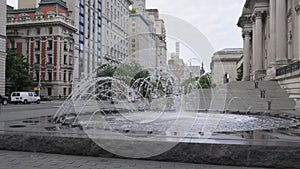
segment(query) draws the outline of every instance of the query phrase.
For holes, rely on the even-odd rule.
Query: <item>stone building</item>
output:
[[[158,9],[146,9],[146,11],[149,17],[154,24],[155,33],[156,37],[156,70],[160,73],[164,71],[167,71],[167,51],[166,34],[166,30],[164,22],[164,20],[159,17],[159,13]]]
[[[241,67],[243,55],[243,49],[237,48],[228,48],[217,52],[213,54],[211,65],[212,83],[213,85],[217,85],[224,84],[224,80],[226,74],[228,81],[229,82],[236,81],[237,77],[237,70]]]
[[[7,41],[6,46],[7,50],[13,50],[22,53],[27,59],[30,65],[30,75],[36,82],[37,86],[40,90],[40,95],[47,95],[55,97],[66,96],[71,93],[73,80],[74,58],[74,35],[77,30],[69,15],[66,3],[61,0],[41,0],[39,4],[38,8],[20,9],[7,9]],[[13,91],[6,91],[9,93]]]
[[[244,44],[243,59],[244,71],[244,80],[253,80],[257,79],[270,80],[277,80],[281,86],[289,92],[291,98],[300,99],[300,50],[300,0],[247,0],[243,9],[242,15],[239,19],[238,24],[242,29]]]
[[[128,55],[128,42],[129,32],[128,28],[129,14],[129,7],[133,2],[130,0],[118,0],[114,1],[108,0],[102,0],[102,58],[103,58],[102,62],[105,63],[115,64],[119,64],[123,62],[127,59]]]
[[[143,67],[144,68],[149,70],[153,73],[155,72],[156,62],[156,40],[153,25],[153,23],[142,15],[137,13],[138,14],[130,14],[129,23],[130,23],[129,28],[129,34],[130,32],[129,41],[129,53],[128,62],[132,62],[137,63]]]
[[[38,5],[40,1],[41,0],[18,0],[18,8],[23,9],[30,8],[34,8],[38,7]]]
[[[0,21],[1,25],[0,26],[0,95],[4,95],[5,93],[5,73],[6,51],[5,47],[6,41],[6,5],[6,0],[2,0],[4,1],[0,1]]]

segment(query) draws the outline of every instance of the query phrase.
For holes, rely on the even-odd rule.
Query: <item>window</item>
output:
[[[37,35],[40,35],[40,28],[36,28],[36,31]]]
[[[40,55],[39,54],[35,54],[35,64],[40,64]]]
[[[64,65],[67,65],[67,55],[64,55]]]
[[[69,78],[69,82],[73,81],[72,80],[72,71],[69,71],[68,78]]]
[[[84,0],[80,0],[80,5],[84,5]]]
[[[84,35],[80,34],[79,37],[79,41],[82,42],[84,41]]]
[[[48,54],[47,57],[47,64],[53,64],[53,59],[52,54]]]
[[[79,26],[79,31],[82,33],[84,33],[84,26],[82,25]]]
[[[48,96],[52,96],[52,88],[47,88],[47,90]]]
[[[35,50],[40,50],[40,42],[41,41],[37,40],[35,42]]]
[[[81,15],[79,20],[81,24],[84,24],[84,17],[82,16]]]
[[[80,7],[80,14],[84,14],[84,7]]]
[[[52,50],[52,43],[53,41],[52,40],[48,40],[48,45],[47,50]]]
[[[69,56],[69,65],[72,65],[73,64],[73,60],[71,56]]]
[[[63,79],[64,82],[68,81],[67,80],[67,74],[66,70],[64,70]]]
[[[66,46],[68,46],[66,40],[64,43],[64,51],[68,51],[68,47]]]
[[[66,96],[67,94],[67,88],[63,88],[63,95]]]
[[[53,28],[51,26],[48,30],[50,35],[53,34]]]
[[[38,83],[39,79],[40,75],[39,76],[39,71],[35,71],[36,82],[37,81]]]
[[[83,50],[84,46],[83,47],[83,43],[80,43],[79,45],[79,49],[82,50]]]
[[[48,72],[48,81],[51,82],[52,82],[52,70],[48,70],[47,74]]]

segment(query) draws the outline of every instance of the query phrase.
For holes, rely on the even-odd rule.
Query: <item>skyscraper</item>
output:
[[[123,62],[127,59],[128,55],[128,40],[129,34],[128,29],[129,11],[129,7],[133,2],[130,0],[117,0],[113,1],[109,0],[102,0],[102,63],[107,63],[115,65]]]
[[[102,0],[96,0],[92,1],[88,0],[65,0],[67,4],[68,9],[72,12],[72,17],[75,22],[75,26],[79,29],[78,34],[75,35],[75,52],[74,57],[75,55],[74,66],[74,79],[75,83],[87,77],[92,74],[101,63],[101,49],[102,41],[101,37],[102,27]]]

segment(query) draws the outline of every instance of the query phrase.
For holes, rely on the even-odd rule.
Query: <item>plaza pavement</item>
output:
[[[151,161],[120,159],[94,157],[61,155],[51,154],[38,153],[26,152],[0,151],[0,152],[0,169],[264,169],[262,168],[244,167],[224,166],[197,164],[184,163]]]

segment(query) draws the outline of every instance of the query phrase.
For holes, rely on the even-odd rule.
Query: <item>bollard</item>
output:
[[[268,110],[271,110],[271,105],[272,101],[270,100],[268,100]]]

